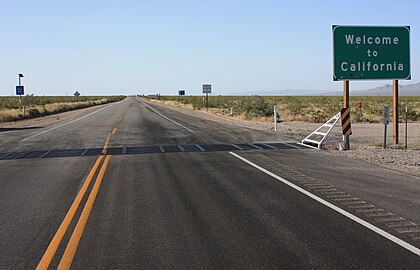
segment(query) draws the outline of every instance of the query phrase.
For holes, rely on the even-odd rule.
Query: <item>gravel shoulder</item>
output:
[[[334,156],[340,156],[359,160],[419,177],[420,177],[420,122],[410,122],[408,126],[407,138],[408,144],[408,149],[404,149],[405,127],[404,123],[399,123],[399,145],[393,145],[393,137],[392,123],[388,126],[387,137],[387,149],[383,149],[384,131],[384,127],[382,123],[353,123],[352,126],[353,133],[350,138],[351,144],[351,151],[338,151],[342,139],[341,128],[339,124],[334,128],[326,142],[327,148],[326,152]],[[240,126],[268,132],[274,134],[274,124],[270,122],[247,121],[237,118],[218,115],[211,111],[198,111],[188,107],[175,106],[172,104],[165,104],[157,101],[153,101],[156,105],[169,107],[178,111],[206,119],[212,120],[218,122],[226,122]],[[281,137],[287,137],[296,141],[300,141],[321,125],[320,123],[288,122],[278,123],[277,134]]]

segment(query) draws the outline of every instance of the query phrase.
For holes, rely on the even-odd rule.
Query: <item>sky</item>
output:
[[[0,95],[7,96],[14,95],[19,73],[24,74],[25,94],[46,95],[71,95],[77,90],[83,95],[153,94],[176,95],[179,89],[185,89],[187,95],[201,95],[201,84],[212,83],[212,94],[219,95],[253,91],[270,91],[294,88],[297,95],[309,90],[337,91],[342,89],[342,82],[333,82],[332,25],[355,25],[410,26],[411,73],[412,80],[400,82],[406,84],[420,82],[420,55],[418,50],[420,41],[420,1],[391,0],[371,1],[362,0],[344,1],[278,1],[216,0],[204,1],[114,0],[32,1],[22,0],[18,1],[0,0]],[[351,81],[350,89],[363,89],[381,86],[391,81]]]

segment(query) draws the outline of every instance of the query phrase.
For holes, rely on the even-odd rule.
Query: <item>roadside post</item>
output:
[[[202,87],[203,93],[207,94],[206,95],[206,110],[208,111],[209,104],[208,101],[208,94],[211,93],[211,84],[203,84]]]
[[[408,133],[408,107],[406,104],[405,111],[405,149],[407,149],[407,145]]]
[[[332,25],[333,43],[333,81],[344,81],[344,108],[349,108],[349,80],[382,80],[386,79],[393,80],[393,90],[394,144],[398,144],[398,79],[411,80],[410,61],[410,26],[346,26]]]
[[[74,96],[75,96],[77,101],[77,105],[79,105],[79,98],[80,94],[77,90],[74,94]]]
[[[350,143],[349,136],[352,134],[350,116],[350,108],[342,108],[341,111],[341,115],[342,131],[344,139],[344,150],[350,150]]]
[[[387,106],[384,107],[383,116],[384,132],[384,149],[386,149],[386,144],[387,130],[387,126],[389,123],[390,118],[389,115],[389,107]]]
[[[347,111],[349,116],[348,123],[350,126],[350,117],[349,110],[350,106],[349,95],[349,82],[348,80],[344,80],[343,85],[343,92],[344,99],[343,103],[344,105],[344,109],[348,109]],[[343,123],[343,119],[342,122],[343,131],[344,141],[344,150],[350,150],[350,139],[349,135],[346,135],[344,131],[344,125],[347,123]],[[342,111],[341,115],[343,116],[343,112],[346,112],[346,110]],[[350,132],[351,134],[351,129]]]
[[[399,109],[398,102],[398,80],[393,80],[393,143],[395,144],[399,144],[399,116],[398,107]]]
[[[23,74],[18,74],[18,86],[16,86],[16,95],[19,95],[19,102],[18,107],[20,112],[23,108],[24,117],[25,115],[25,106],[22,102],[22,97],[20,96],[24,95],[24,86],[22,86],[21,82],[21,78],[25,77],[24,76]]]
[[[277,132],[277,114],[276,105],[274,105],[274,111],[273,109],[274,113],[274,131]]]

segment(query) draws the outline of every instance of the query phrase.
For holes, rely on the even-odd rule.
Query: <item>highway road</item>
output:
[[[26,125],[0,126],[0,269],[282,269],[420,269],[420,179],[415,177],[360,162],[331,155],[326,152],[304,148],[292,140],[273,133],[254,130],[219,121],[213,121],[131,97],[119,102],[37,120],[28,121]]]

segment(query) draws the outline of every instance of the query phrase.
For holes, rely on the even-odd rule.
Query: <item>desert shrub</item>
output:
[[[311,113],[311,118],[309,119],[313,120],[311,122],[319,123],[324,122],[326,122],[328,120],[326,115],[325,114],[325,113],[320,110],[316,110]]]
[[[295,120],[301,120],[315,122],[322,122],[327,120],[339,112],[342,106],[343,97],[339,96],[209,96],[209,106],[212,108],[218,108],[223,110],[233,108],[235,114],[243,114],[248,118],[273,116],[273,105],[279,105],[280,113],[284,119]],[[379,122],[382,117],[384,106],[392,106],[392,97],[388,96],[362,96],[358,97],[350,96],[350,105],[352,121],[357,122]],[[408,117],[409,121],[419,121],[420,117],[420,97],[404,97],[399,97],[400,105],[400,119],[405,119],[405,104],[409,108]],[[185,104],[192,104],[193,108],[198,110],[203,108],[203,96],[159,96],[160,100],[176,101]],[[360,101],[362,105],[362,109],[357,108]]]
[[[273,110],[274,109],[269,106],[267,101],[263,98],[259,96],[252,101],[253,102],[248,103],[244,106],[245,114],[246,116],[250,118],[255,117],[260,117],[273,115]]]
[[[40,116],[40,113],[38,109],[34,108],[31,108],[27,110],[28,115],[32,117],[35,117]]]

